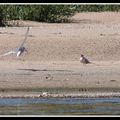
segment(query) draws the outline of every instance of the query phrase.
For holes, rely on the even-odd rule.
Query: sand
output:
[[[84,94],[90,95],[91,93],[95,95],[102,94],[102,96],[108,96],[107,94],[108,92],[110,96],[114,94],[113,96],[119,96],[120,86],[120,37],[120,12],[88,12],[84,13],[76,13],[71,19],[74,21],[71,23],[42,23],[30,21],[22,21],[23,27],[0,27],[0,55],[6,52],[14,49],[19,46],[24,38],[25,33],[27,29],[26,26],[30,26],[30,30],[28,38],[25,46],[29,52],[23,54],[18,58],[13,55],[2,57],[0,57],[0,96],[18,96],[18,92],[22,96],[28,95],[32,96],[36,95],[40,97],[45,92],[53,96],[57,94],[64,96],[80,96]],[[79,60],[81,54],[83,54],[93,63],[85,65],[81,64]],[[104,95],[101,93],[105,93]]]

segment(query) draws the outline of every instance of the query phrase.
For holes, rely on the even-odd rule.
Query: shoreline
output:
[[[0,71],[0,98],[53,98],[65,98],[69,97],[74,98],[98,98],[105,97],[103,98],[110,97],[120,97],[120,88],[119,73],[120,69],[119,66],[120,62],[114,62],[112,66],[110,62],[94,62],[98,65],[94,64],[86,65],[82,65],[77,61],[73,61],[68,63],[66,62],[55,62],[47,62],[47,64],[42,62],[31,62],[32,64],[28,62],[22,63],[14,62],[10,64],[8,63],[10,62],[3,61],[6,66],[2,66],[2,69]]]
[[[52,98],[82,98],[80,99],[89,98],[120,98],[120,92],[88,92],[74,93],[62,93],[54,94],[45,92],[41,93],[25,93],[27,94],[23,93],[19,94],[16,92],[16,93],[9,95],[11,94],[0,94],[0,98],[2,99],[6,98],[10,99],[9,98],[13,99],[14,98],[19,98],[23,99],[28,98],[49,98],[47,99]]]

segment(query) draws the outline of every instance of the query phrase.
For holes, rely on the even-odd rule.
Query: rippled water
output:
[[[8,98],[2,98],[4,99],[0,99],[0,115],[120,115],[120,98],[23,98],[12,98],[14,99]]]

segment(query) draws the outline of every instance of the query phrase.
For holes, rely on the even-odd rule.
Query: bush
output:
[[[56,23],[69,22],[69,17],[73,15],[74,15],[75,12],[93,12],[110,11],[120,11],[120,5],[0,5],[0,26],[4,26],[8,20],[29,20],[43,22]]]
[[[6,15],[4,11],[4,7],[2,6],[0,6],[0,26],[5,26],[6,19]]]
[[[97,12],[110,11],[120,11],[120,5],[77,5],[76,7],[76,11],[81,12]]]
[[[7,15],[7,17],[6,15],[7,20],[31,20],[35,21],[48,22],[54,23],[55,22],[68,22],[68,17],[74,14],[75,10],[71,9],[73,7],[69,5],[7,5],[6,7],[6,11],[5,11]]]

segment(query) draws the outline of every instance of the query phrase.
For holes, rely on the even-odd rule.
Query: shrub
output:
[[[56,23],[69,22],[69,17],[73,15],[74,15],[75,12],[93,12],[110,11],[120,11],[120,5],[0,5],[0,26],[2,26],[6,25],[6,21],[11,20],[28,20],[44,22]]]
[[[4,7],[2,6],[0,6],[0,26],[5,26],[6,19],[6,15],[4,11]]]
[[[77,11],[80,12],[96,12],[109,11],[120,11],[120,5],[77,5],[76,8]]]
[[[5,13],[6,11],[7,17],[6,15],[7,20],[31,20],[36,21],[49,22],[53,23],[54,22],[68,22],[68,17],[74,14],[75,10],[71,9],[73,7],[69,5],[8,5],[7,7],[6,5],[6,9]]]

